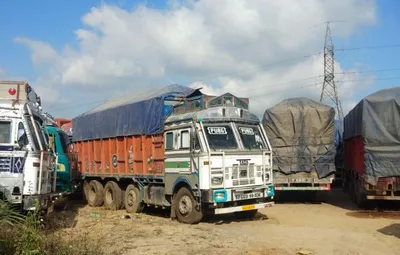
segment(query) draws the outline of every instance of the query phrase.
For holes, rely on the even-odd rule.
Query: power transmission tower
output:
[[[331,99],[335,105],[336,113],[336,118],[341,121],[344,119],[342,108],[337,89],[334,78],[334,47],[333,42],[331,36],[330,23],[328,20],[326,29],[324,49],[324,78],[322,90],[320,100],[321,103],[327,98]]]

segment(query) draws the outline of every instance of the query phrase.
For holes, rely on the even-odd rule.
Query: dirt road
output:
[[[57,214],[58,222],[67,222],[62,234],[73,237],[81,236],[86,240],[93,240],[110,254],[208,254],[266,254],[270,255],[283,254],[382,254],[400,254],[400,212],[386,213],[371,212],[365,213],[356,211],[353,205],[341,191],[334,191],[327,203],[319,204],[293,203],[276,204],[273,208],[262,210],[254,221],[237,222],[233,216],[223,216],[212,219],[208,219],[197,225],[184,225],[169,219],[166,212],[159,211],[148,214],[131,215],[131,218],[125,216],[125,211],[112,212],[99,208],[91,208],[87,206],[77,208],[75,204],[66,211]],[[67,220],[60,220],[60,216]]]

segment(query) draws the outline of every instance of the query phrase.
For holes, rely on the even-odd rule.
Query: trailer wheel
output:
[[[353,202],[357,201],[356,200],[356,191],[355,178],[352,176],[350,180],[350,186],[349,184],[350,188],[349,186],[350,190],[350,197]]]
[[[179,221],[186,224],[196,224],[200,222],[203,217],[203,213],[195,208],[197,208],[197,202],[194,197],[192,193],[185,187],[181,187],[176,194],[174,198],[175,210],[176,215]]]
[[[362,208],[366,207],[366,200],[367,202],[366,196],[364,192],[364,190],[359,179],[358,178],[355,182],[355,201],[358,207]]]
[[[89,182],[88,191],[88,197],[87,195],[88,204],[93,207],[101,206],[103,204],[104,200],[104,190],[103,186],[100,182],[96,180],[93,180]]]
[[[135,185],[131,184],[129,185],[128,185],[125,191],[124,198],[124,204],[125,208],[128,213],[139,213],[143,211],[144,205],[141,200],[140,191]]]
[[[252,219],[254,218],[257,213],[258,210],[251,210],[247,211],[244,211],[234,212],[234,216],[239,219],[241,220]]]
[[[107,209],[114,210],[118,210],[121,208],[122,202],[122,193],[121,189],[116,182],[112,181],[108,181],[105,186],[104,189],[104,205]]]

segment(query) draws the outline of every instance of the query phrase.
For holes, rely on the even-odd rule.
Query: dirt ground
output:
[[[378,211],[358,211],[341,190],[333,191],[327,203],[315,204],[300,202],[290,202],[278,203],[272,208],[260,210],[255,220],[249,221],[236,221],[234,217],[230,215],[220,216],[205,220],[197,225],[185,225],[169,219],[167,211],[155,211],[127,216],[124,210],[114,212],[75,203],[68,205],[67,210],[56,213],[57,222],[64,222],[63,235],[68,236],[81,236],[85,239],[95,240],[96,244],[101,246],[108,254],[208,254],[262,254],[266,255],[289,254],[372,254],[400,254],[400,210],[388,211],[383,213]]]

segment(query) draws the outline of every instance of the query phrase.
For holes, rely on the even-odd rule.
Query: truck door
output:
[[[190,174],[194,169],[192,169],[191,150],[191,132],[189,128],[174,130],[165,132],[165,150],[166,154],[165,167],[166,172],[169,173]]]

